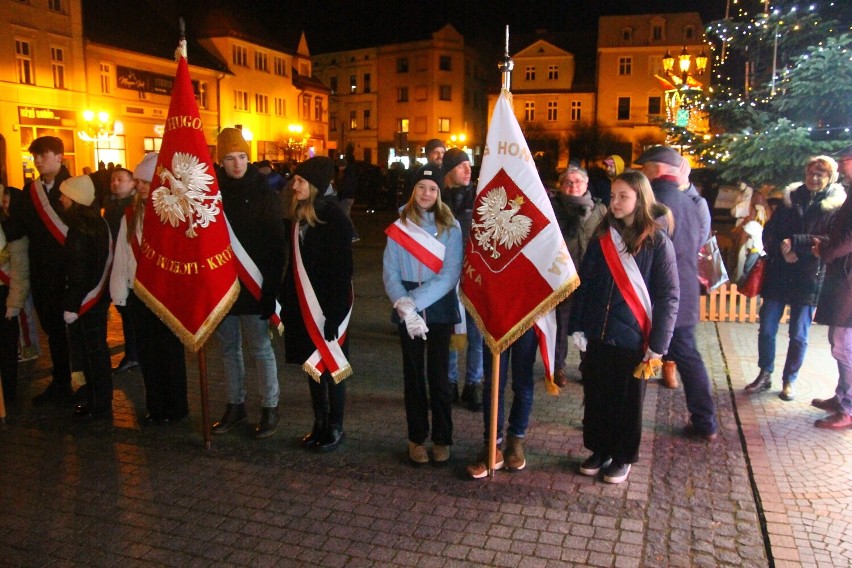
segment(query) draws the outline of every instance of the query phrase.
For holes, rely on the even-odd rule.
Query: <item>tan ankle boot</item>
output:
[[[507,441],[507,448],[505,454],[505,466],[508,471],[518,471],[524,469],[526,464],[524,450],[524,438],[521,438],[509,435]]]
[[[662,383],[666,388],[675,389],[678,387],[677,372],[677,367],[675,361],[664,361],[662,369]]]

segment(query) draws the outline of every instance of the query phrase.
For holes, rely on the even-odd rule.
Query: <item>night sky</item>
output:
[[[670,0],[643,0],[637,3],[626,0],[531,0],[509,1],[479,0],[434,0],[418,3],[395,0],[258,0],[253,6],[264,6],[253,10],[270,22],[289,22],[305,29],[311,53],[316,53],[403,41],[418,32],[430,33],[449,21],[468,39],[480,43],[495,56],[502,52],[505,25],[509,23],[511,35],[545,29],[552,32],[597,30],[597,16],[699,10],[705,23],[724,17],[725,0],[697,0],[679,8]]]

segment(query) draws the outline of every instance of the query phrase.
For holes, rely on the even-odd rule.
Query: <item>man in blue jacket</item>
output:
[[[680,283],[680,304],[674,332],[669,348],[668,358],[676,362],[683,383],[687,406],[691,419],[685,430],[685,435],[711,441],[717,438],[718,426],[708,374],[696,344],[695,330],[699,317],[700,288],[697,276],[698,251],[710,235],[710,214],[706,202],[688,180],[688,169],[681,155],[670,147],[654,146],[645,151],[636,161],[650,181],[656,199],[670,209],[674,219],[674,231],[672,235]]]

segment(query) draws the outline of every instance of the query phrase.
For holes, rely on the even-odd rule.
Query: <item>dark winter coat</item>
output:
[[[30,193],[33,185],[37,185],[37,190],[42,191],[41,183],[37,181],[26,185],[22,192],[10,192],[11,217],[2,225],[9,241],[15,240],[25,236],[29,237],[30,280],[34,296],[38,297],[50,294],[59,294],[65,288],[65,278],[63,245],[58,242],[44,224],[36,210]],[[59,188],[62,182],[71,176],[66,167],[62,166],[48,195],[49,202],[57,213],[64,209],[59,202],[60,193]]]
[[[132,195],[122,199],[114,199],[110,198],[104,206],[103,216],[109,226],[114,242],[117,237],[120,227],[122,218],[125,216],[126,209],[133,204],[134,197]]]
[[[109,254],[110,238],[108,225],[102,218],[95,219],[91,228],[92,234],[86,234],[74,227],[70,227],[67,234],[64,248],[63,263],[65,278],[65,283],[62,295],[62,306],[64,311],[79,313],[80,307],[86,295],[97,286],[103,274]],[[105,284],[103,293],[98,304],[109,302],[108,279]]]
[[[442,200],[450,209],[460,225],[463,244],[467,241],[472,226],[473,206],[475,198],[475,188],[471,185],[462,186],[447,188],[442,192]]]
[[[644,351],[644,341],[639,324],[616,285],[603,254],[600,239],[595,238],[590,243],[579,269],[580,285],[573,297],[568,333],[583,331],[588,340],[636,351]],[[657,231],[652,245],[643,247],[634,258],[641,273],[652,302],[652,326],[648,345],[654,353],[665,354],[672,336],[678,312],[679,280],[674,248],[669,238],[661,231]]]
[[[831,219],[827,235],[819,237],[820,243],[820,257],[826,264],[826,272],[815,318],[818,323],[842,327],[852,327],[852,200],[847,200]]]
[[[307,275],[315,292],[321,309],[327,320],[339,327],[348,312],[351,302],[353,268],[351,243],[352,239],[352,225],[335,201],[319,197],[314,203],[319,222],[313,227],[307,227],[300,243],[301,255]],[[286,357],[288,363],[303,364],[316,349],[308,334],[302,316],[295,285],[295,259],[291,258],[290,265],[285,274],[282,298],[284,310]],[[288,221],[288,234],[292,237],[293,233],[292,224]]]
[[[217,171],[224,212],[238,240],[259,269],[264,281],[259,302],[242,282],[240,293],[229,314],[234,315],[258,314],[265,319],[273,315],[275,298],[279,295],[286,259],[288,241],[281,213],[281,204],[279,198],[269,187],[264,176],[253,165],[249,165],[244,176],[238,179],[228,177],[223,168]]]
[[[840,184],[833,184],[821,191],[814,194],[803,184],[793,184],[784,189],[783,204],[777,208],[764,228],[763,235],[764,249],[767,255],[763,287],[761,293],[762,297],[797,305],[817,306],[825,275],[825,260],[814,256],[811,251],[813,237],[827,233],[831,219],[846,199],[846,192]],[[799,261],[791,264],[785,261],[780,249],[782,241],[789,238]]]
[[[651,181],[651,185],[656,199],[670,209],[674,220],[674,230],[671,237],[677,261],[677,269],[679,278],[680,298],[676,327],[695,326],[699,321],[699,311],[700,287],[697,275],[698,253],[710,234],[710,213],[706,202],[692,185],[683,192],[674,177],[664,176]]]
[[[551,198],[552,207],[562,235],[574,263],[579,265],[585,252],[592,235],[600,222],[606,214],[606,207],[598,200],[593,198],[588,191],[583,197],[568,196],[560,193]]]

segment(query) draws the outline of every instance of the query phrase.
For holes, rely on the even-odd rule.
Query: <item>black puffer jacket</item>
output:
[[[15,240],[25,236],[29,237],[30,278],[34,296],[38,302],[40,297],[60,293],[65,287],[65,279],[63,246],[48,229],[37,212],[30,194],[32,190],[42,191],[40,182],[27,184],[22,192],[10,192],[12,214],[2,225],[9,241]],[[60,192],[59,188],[62,182],[71,176],[66,167],[62,166],[49,193],[49,202],[57,213],[64,210],[59,201]]]
[[[81,305],[86,295],[97,286],[102,276],[109,255],[110,237],[109,227],[102,218],[93,219],[93,225],[90,229],[91,234],[87,234],[74,227],[70,227],[67,234],[64,248],[63,261],[64,272],[66,281],[62,295],[62,305],[64,311],[79,313]],[[102,296],[96,305],[109,304],[108,279],[106,280]]]
[[[603,254],[600,239],[596,238],[591,241],[580,265],[579,275],[581,283],[573,298],[569,327],[569,333],[583,331],[588,340],[637,351],[643,351],[644,340],[639,324],[616,285]],[[657,231],[652,246],[644,246],[634,258],[650,295],[652,304],[652,325],[649,343],[650,349],[656,353],[666,354],[672,336],[678,311],[679,283],[674,248],[671,241],[662,231]]]
[[[442,194],[442,200],[451,210],[454,216],[458,221],[460,225],[463,243],[466,243],[472,226],[473,206],[475,198],[475,188],[471,185],[445,188]]]
[[[312,285],[323,313],[327,319],[337,325],[341,324],[349,309],[353,268],[351,243],[352,237],[352,226],[334,199],[316,198],[314,205],[319,221],[314,227],[308,227],[300,244],[300,251],[307,275]],[[286,358],[288,363],[303,364],[315,349],[303,321],[294,279],[295,259],[291,256],[290,265],[285,275],[282,297],[284,310]],[[293,235],[292,227],[288,227],[288,235]]]
[[[852,327],[852,200],[847,200],[832,218],[827,236],[820,237],[820,256],[826,264],[826,272],[815,318],[818,323],[842,327]]]
[[[239,179],[229,178],[222,169],[217,170],[224,212],[238,240],[259,269],[264,280],[259,302],[242,282],[239,297],[230,310],[229,315],[258,314],[267,319],[273,313],[275,300],[280,290],[288,244],[280,208],[281,204],[279,198],[269,187],[265,179],[253,165],[249,165],[244,176]]]
[[[763,298],[776,300],[798,305],[817,306],[825,274],[825,261],[811,254],[812,238],[827,233],[832,216],[837,212],[846,199],[846,192],[840,184],[833,184],[813,195],[804,184],[793,184],[784,189],[783,205],[776,209],[763,231],[763,240],[767,257],[763,287],[761,294]],[[785,261],[780,249],[782,240],[791,239],[793,249],[799,260],[792,264]]]

